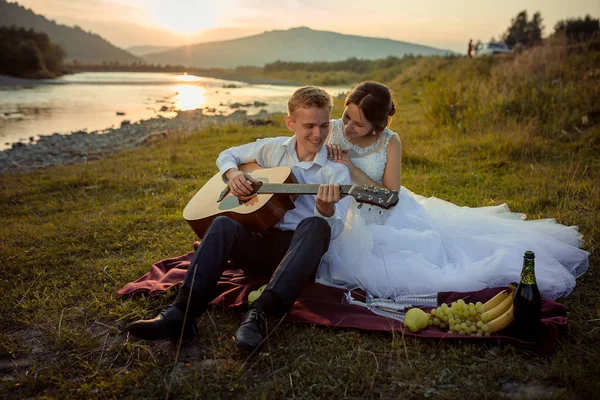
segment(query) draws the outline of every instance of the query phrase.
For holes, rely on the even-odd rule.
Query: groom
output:
[[[327,251],[330,239],[339,235],[343,229],[348,205],[348,199],[340,200],[339,184],[350,183],[350,175],[346,166],[328,160],[324,142],[328,134],[333,101],[331,96],[320,88],[309,86],[297,89],[288,101],[288,114],[285,118],[286,127],[295,134],[291,137],[269,138],[225,150],[218,156],[217,165],[233,195],[240,197],[251,194],[251,177],[237,169],[240,164],[255,162],[264,167],[289,166],[299,183],[320,184],[317,196],[300,195],[295,203],[295,208],[287,212],[275,227],[260,233],[251,232],[235,220],[221,216],[215,219],[206,232],[190,264],[182,286],[174,302],[153,319],[137,321],[129,325],[128,330],[133,336],[147,340],[190,338],[197,333],[195,318],[201,315],[216,295],[216,288],[219,278],[230,260],[250,275],[271,275],[270,281],[262,294],[250,307],[234,336],[235,344],[244,349],[254,349],[261,345],[266,335],[265,321],[268,316],[281,316],[291,308],[301,289],[309,280],[318,266],[322,255]]]

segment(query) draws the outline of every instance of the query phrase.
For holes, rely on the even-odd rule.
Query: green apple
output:
[[[254,291],[250,292],[250,293],[248,296],[248,303],[252,303],[257,299],[258,299],[266,287],[267,286],[266,284]]]

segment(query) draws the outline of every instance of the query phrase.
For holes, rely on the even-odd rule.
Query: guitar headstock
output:
[[[396,205],[399,201],[398,192],[396,191],[374,186],[362,185],[364,186],[354,185],[348,194],[354,197],[358,202],[371,204],[386,209],[388,209]]]

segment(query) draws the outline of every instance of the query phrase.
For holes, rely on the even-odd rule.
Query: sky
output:
[[[527,10],[530,16],[537,11],[541,13],[545,27],[544,34],[551,34],[557,21],[568,18],[582,17],[588,14],[595,18],[600,18],[600,0],[477,0],[211,0],[19,0],[18,3],[58,23],[81,28],[99,34],[117,46],[125,48],[137,45],[169,46],[229,39],[262,33],[271,30],[306,26],[312,29],[364,36],[385,38],[430,46],[465,53],[469,39],[488,41],[492,37],[497,38],[506,31],[512,19],[522,10]]]

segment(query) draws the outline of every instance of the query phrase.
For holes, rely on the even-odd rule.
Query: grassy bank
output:
[[[403,185],[417,193],[442,198],[461,205],[480,206],[507,203],[513,211],[525,212],[530,218],[555,218],[565,225],[578,225],[592,254],[590,270],[579,281],[574,293],[563,301],[569,313],[569,324],[554,355],[542,358],[509,345],[474,345],[469,343],[416,340],[391,333],[376,333],[285,323],[278,325],[260,355],[248,359],[233,346],[231,336],[237,326],[237,316],[215,308],[201,318],[199,343],[182,349],[179,363],[174,364],[176,349],[167,343],[147,343],[130,339],[119,330],[131,321],[153,315],[172,300],[174,293],[154,298],[120,298],[114,291],[148,271],[152,262],[190,252],[195,236],[180,215],[196,189],[216,172],[214,160],[221,149],[261,137],[288,134],[280,118],[277,126],[249,128],[234,124],[179,137],[176,133],[150,146],[86,164],[58,167],[23,175],[1,176],[0,233],[2,302],[0,306],[0,395],[9,397],[92,398],[148,397],[245,398],[320,397],[387,398],[435,396],[441,398],[553,397],[590,398],[600,390],[597,371],[600,307],[600,282],[597,275],[600,237],[600,140],[598,70],[599,53],[586,47],[547,46],[517,57],[481,60],[425,58],[385,79],[395,91],[399,107],[391,128],[400,134],[403,144]],[[343,103],[338,99],[333,116],[340,117]],[[21,367],[11,371],[11,360]]]

